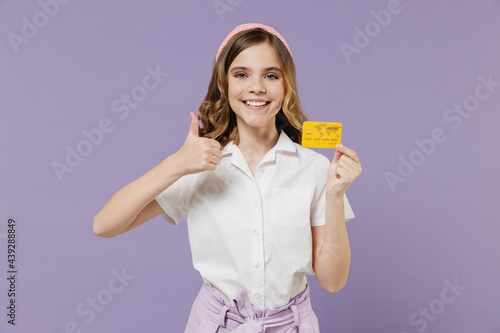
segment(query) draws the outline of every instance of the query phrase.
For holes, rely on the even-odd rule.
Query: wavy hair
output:
[[[199,136],[217,140],[221,145],[221,150],[230,142],[234,140],[234,144],[239,145],[239,137],[235,114],[230,107],[228,96],[228,83],[227,72],[234,59],[244,50],[256,44],[267,43],[276,51],[283,72],[284,84],[284,93],[283,104],[277,115],[275,123],[278,133],[283,129],[290,139],[297,143],[301,144],[303,122],[308,120],[306,114],[302,111],[297,90],[295,65],[291,56],[287,49],[278,37],[260,28],[254,28],[239,32],[232,37],[223,49],[213,67],[212,76],[207,93],[199,108],[199,118],[203,126],[199,131]]]

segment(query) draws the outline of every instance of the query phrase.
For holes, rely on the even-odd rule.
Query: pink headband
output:
[[[268,32],[273,34],[279,38],[286,47],[291,55],[292,55],[291,50],[290,49],[287,43],[283,37],[273,28],[263,24],[257,23],[245,23],[247,24],[242,24],[238,26],[227,36],[218,49],[215,61],[217,62],[217,60],[220,54],[225,46],[232,37],[238,32],[250,29],[257,28],[261,28]],[[292,60],[293,60],[293,56],[292,56]]]

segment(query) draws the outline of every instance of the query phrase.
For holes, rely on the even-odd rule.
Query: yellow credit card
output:
[[[334,122],[320,122],[306,121],[303,123],[302,140],[302,147],[323,148],[335,148],[336,145],[341,143],[342,123]]]

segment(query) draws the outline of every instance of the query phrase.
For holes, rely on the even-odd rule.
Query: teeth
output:
[[[245,101],[246,104],[252,106],[262,106],[266,104],[268,102],[259,102]]]

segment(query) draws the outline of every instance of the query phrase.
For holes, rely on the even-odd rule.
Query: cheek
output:
[[[242,88],[241,86],[241,82],[232,78],[229,78],[228,83],[228,92],[229,94],[238,95]]]
[[[270,88],[270,91],[272,91],[273,97],[274,95],[277,100],[282,100],[284,97],[284,90],[282,86],[280,85],[275,85]]]
[[[234,110],[236,106],[239,102],[238,97],[239,99],[239,94],[233,89],[228,87],[228,98],[229,106]]]
[[[229,98],[229,105],[231,109],[231,110],[235,111],[233,110],[237,110],[237,103],[239,103],[238,101],[234,100],[231,98]]]
[[[275,91],[274,90],[273,94],[275,101],[279,104],[283,104],[284,98],[283,92],[279,90]]]

